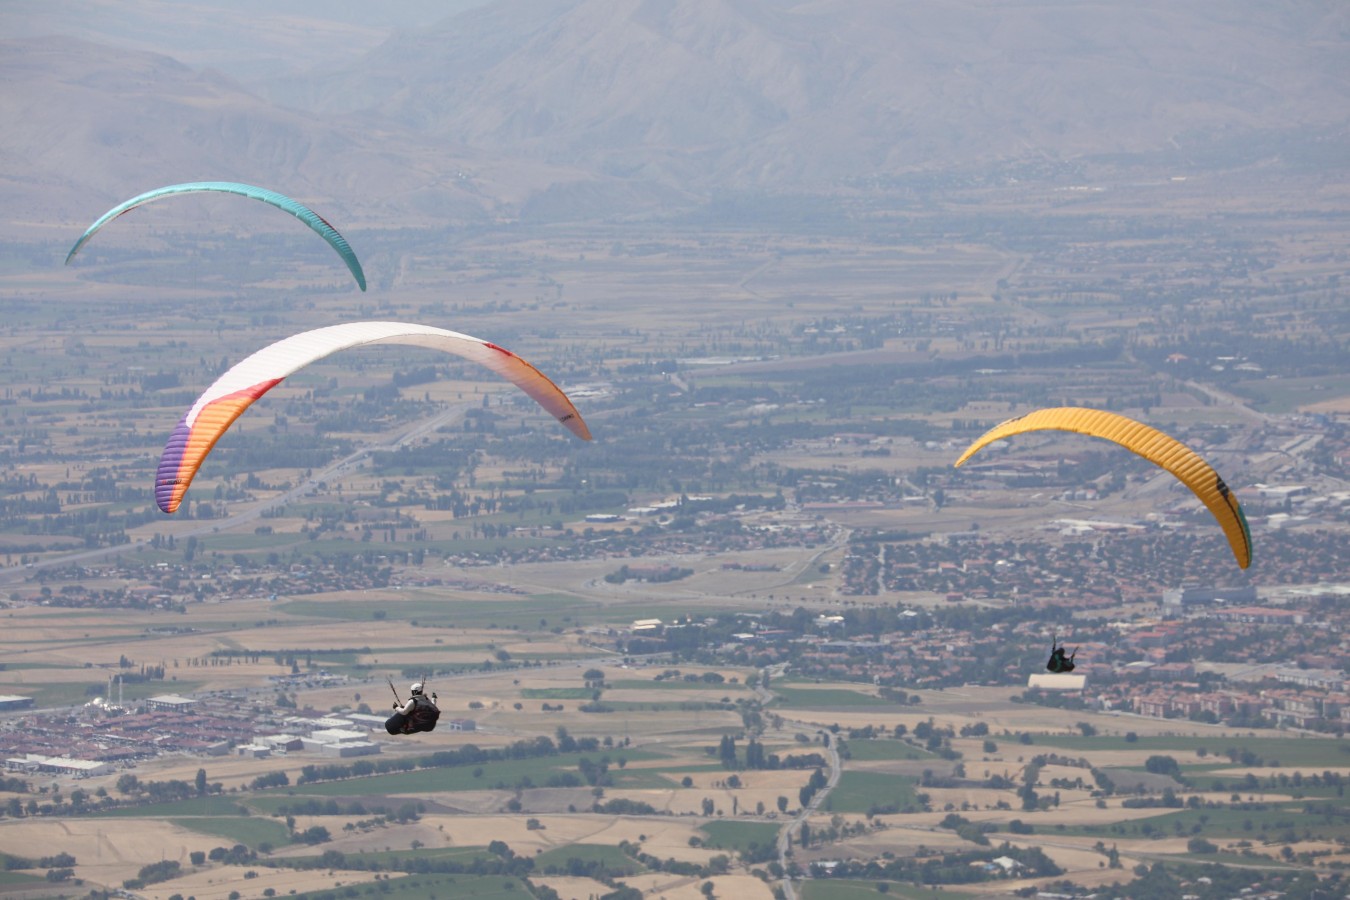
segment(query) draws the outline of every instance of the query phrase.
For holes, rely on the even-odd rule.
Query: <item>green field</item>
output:
[[[89,814],[99,817],[140,818],[219,817],[249,816],[249,811],[236,800],[217,795],[204,796],[180,800],[136,806],[95,811]]]
[[[551,869],[564,873],[568,871],[568,861],[574,859],[586,862],[600,862],[613,873],[630,875],[639,874],[645,871],[645,867],[626,855],[617,846],[579,843],[546,851],[534,857],[534,871],[541,872]]]
[[[615,689],[638,690],[697,690],[727,693],[741,692],[746,690],[743,684],[727,682],[686,681],[680,678],[659,681],[630,679],[607,682],[606,688]]]
[[[476,900],[533,900],[534,894],[515,876],[486,876],[438,874],[415,874],[363,886],[350,886],[341,890],[341,896],[348,897],[372,896],[385,900],[427,900],[431,898],[472,898]],[[332,897],[337,892],[326,890],[293,895],[298,898]]]
[[[288,796],[356,797],[402,795],[422,796],[436,792],[496,789],[499,784],[512,788],[527,779],[534,787],[546,786],[549,776],[561,772],[576,773],[578,761],[584,756],[596,762],[608,755],[616,778],[622,774],[616,762],[621,758],[631,761],[663,758],[661,754],[648,751],[628,750],[598,752],[562,754],[556,756],[486,763],[476,766],[457,766],[386,774],[277,788],[256,794],[250,802],[261,809],[286,804]],[[391,800],[390,806],[400,805]]]
[[[830,792],[821,807],[822,811],[865,813],[872,809],[893,807],[895,811],[903,811],[907,808],[919,809],[919,804],[914,790],[915,780],[907,777],[875,772],[852,772],[844,771],[835,789]]]
[[[256,850],[265,843],[276,849],[291,843],[290,834],[284,823],[268,818],[245,816],[207,817],[175,818],[170,820],[175,824],[190,830],[221,837],[231,844],[242,844]]]
[[[451,860],[468,864],[478,859],[487,860],[497,858],[488,852],[486,846],[465,846],[458,847],[421,848],[415,851],[359,851],[358,856],[363,865],[377,866],[387,870],[400,870],[414,864],[414,860],[442,861]],[[277,866],[305,867],[311,865],[313,858],[312,856],[274,857],[268,863]]]
[[[817,689],[786,686],[775,683],[771,688],[772,692],[777,695],[782,705],[801,708],[817,709],[830,709],[838,707],[877,706],[895,706],[892,701],[844,688],[821,688]]]
[[[800,896],[804,900],[879,900],[883,898],[901,898],[905,900],[964,900],[971,897],[972,893],[958,893],[950,890],[924,887],[905,883],[834,879],[813,879],[802,884]],[[885,895],[878,890],[878,884],[886,884],[888,889]]]
[[[1342,396],[1350,391],[1350,375],[1329,373],[1317,376],[1242,381],[1231,387],[1234,392],[1250,399],[1253,406],[1267,413],[1289,413],[1316,399]]]
[[[1081,828],[1066,825],[1062,831],[1056,827],[1053,833],[1092,835],[1199,836],[1212,840],[1218,839],[1289,842],[1311,836],[1327,840],[1350,840],[1350,820],[1342,816],[1306,812],[1303,802],[1253,804],[1264,808],[1227,808],[1172,810],[1160,810],[1157,816],[1110,825]]]
[[[717,849],[733,850],[738,853],[744,853],[757,847],[773,846],[776,842],[780,826],[775,824],[752,822],[722,821],[711,821],[699,828],[709,836],[704,845]]]
[[[1206,750],[1208,754],[1204,767],[1237,768],[1241,764],[1230,761],[1226,753],[1229,749],[1248,751],[1262,759],[1261,765],[1325,769],[1350,766],[1350,742],[1333,738],[1222,736],[1140,736],[1129,742],[1124,736],[1035,735],[1034,747],[1049,747],[1078,752],[1127,749],[1165,755],[1169,752]],[[1260,776],[1259,765],[1251,768]]]
[[[914,760],[933,758],[932,753],[899,740],[874,739],[870,740],[852,740],[845,742],[851,759],[861,761]]]

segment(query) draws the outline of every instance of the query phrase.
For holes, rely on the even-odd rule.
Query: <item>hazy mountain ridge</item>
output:
[[[9,0],[0,6],[0,34],[7,39],[24,39],[60,35],[128,50],[169,53],[194,69],[218,68],[236,80],[244,81],[327,65],[331,59],[350,58],[379,44],[396,28],[414,27],[443,17],[484,0],[401,0],[396,4],[377,5],[353,0],[329,0],[321,4],[308,0]]]
[[[1040,154],[1061,155],[1147,151],[1193,135],[1232,133],[1259,123],[1268,128],[1345,123],[1350,84],[1344,11],[1332,3],[1307,3],[1277,10],[1259,2],[1140,3],[968,2],[916,4],[830,0],[785,4],[756,0],[556,0],[550,3],[505,2],[467,12],[416,34],[402,33],[337,74],[275,86],[272,95],[323,113],[369,109],[422,132],[449,136],[483,149],[638,177],[673,179],[674,183],[755,188],[828,184],[834,179]]]
[[[771,193],[831,190],[844,181],[980,166],[1020,159],[1064,160],[1099,154],[1142,154],[1203,141],[1212,160],[1224,140],[1239,146],[1256,134],[1343,132],[1350,120],[1350,12],[1330,0],[1272,7],[1256,0],[1202,0],[1184,5],[965,0],[898,5],[888,0],[502,0],[394,36],[364,56],[325,58],[321,70],[248,84],[144,50],[48,35],[0,42],[1,176],[26,221],[75,222],[152,185],[207,178],[263,183],[299,197],[329,198],[324,212],[348,221],[401,226],[525,217],[534,221],[668,212],[737,190]],[[156,0],[124,3],[126,35],[163,8]],[[229,36],[212,45],[200,33],[184,43],[199,54],[225,52]],[[320,29],[312,41],[347,41],[342,29]],[[256,62],[241,48],[241,66]]]
[[[86,222],[112,204],[156,185],[196,180],[231,180],[264,185],[313,202],[336,221],[353,224],[364,219],[384,227],[461,222],[513,215],[537,192],[556,184],[587,180],[589,176],[552,167],[481,159],[481,155],[442,139],[427,140],[402,129],[386,130],[364,117],[316,116],[274,106],[217,73],[197,72],[164,55],[111,48],[64,37],[47,37],[0,43],[0,114],[10,125],[0,133],[0,168],[20,226],[48,223],[68,228],[71,221]]]

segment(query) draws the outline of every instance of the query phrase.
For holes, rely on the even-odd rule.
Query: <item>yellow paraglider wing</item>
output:
[[[992,442],[1030,431],[1047,430],[1069,431],[1112,441],[1168,471],[1195,493],[1219,522],[1240,567],[1245,569],[1250,565],[1252,552],[1250,529],[1237,499],[1214,468],[1185,444],[1154,428],[1119,414],[1087,408],[1062,407],[1042,409],[1003,422],[986,432],[963,453],[954,465],[959,467],[978,451]]]

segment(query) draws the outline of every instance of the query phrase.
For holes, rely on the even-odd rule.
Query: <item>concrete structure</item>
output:
[[[176,712],[185,712],[191,710],[197,702],[189,698],[171,694],[166,694],[148,698],[145,702],[148,709]]]
[[[288,723],[296,723],[301,726],[296,730],[305,731],[312,731],[316,729],[342,729],[349,728],[351,723],[347,718],[335,716],[323,716],[316,718],[293,717],[288,719]]]
[[[1087,675],[1078,673],[1040,673],[1030,675],[1028,680],[1027,687],[1053,691],[1082,691],[1085,687]]]
[[[302,739],[305,749],[315,749],[317,745],[352,743],[363,742],[369,739],[366,732],[347,728],[330,728],[313,731],[308,737]]]
[[[1163,608],[1169,610],[1177,610],[1196,605],[1213,603],[1256,604],[1258,597],[1255,586],[1235,587],[1192,586],[1163,591]]]
[[[31,708],[34,702],[33,698],[17,695],[0,695],[0,712],[14,711]]]
[[[381,752],[379,744],[368,741],[354,741],[337,744],[326,744],[320,745],[316,748],[322,755],[330,757],[346,758],[377,754]]]
[[[296,735],[287,734],[262,735],[256,739],[256,743],[276,752],[282,752],[304,749],[304,744],[302,738]]]
[[[107,762],[38,755],[40,754],[26,754],[24,758],[6,760],[6,765],[11,768],[28,771],[85,777],[110,774],[114,771],[114,766]]]
[[[450,730],[455,731],[467,732],[476,730],[476,724],[475,720],[463,718],[455,718],[449,720],[449,726]]]
[[[1275,676],[1279,681],[1305,687],[1338,692],[1345,689],[1347,683],[1345,673],[1337,670],[1325,669],[1311,669],[1281,668],[1276,670]]]

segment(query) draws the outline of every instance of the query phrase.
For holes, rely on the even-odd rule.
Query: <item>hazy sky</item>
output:
[[[492,0],[399,0],[393,3],[372,3],[361,0],[112,0],[3,0],[0,4],[0,35],[9,39],[59,34],[132,49],[165,53],[193,67],[213,67],[244,82],[292,69],[303,69],[371,49],[386,39],[394,30],[428,24]]]

